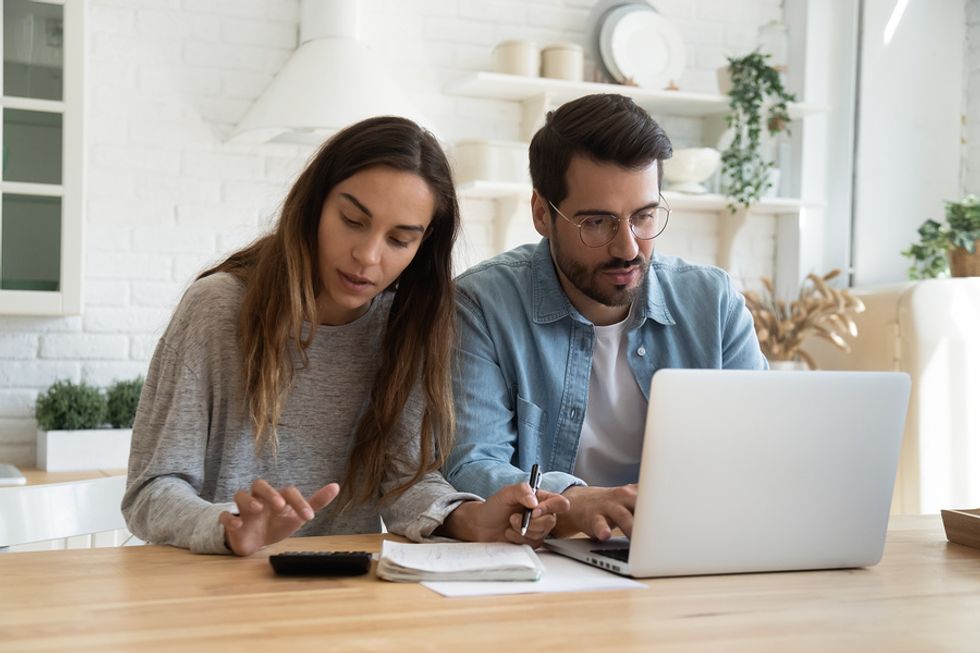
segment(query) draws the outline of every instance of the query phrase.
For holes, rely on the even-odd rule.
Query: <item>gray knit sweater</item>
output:
[[[223,510],[234,509],[233,494],[261,477],[275,487],[294,485],[306,496],[330,482],[343,480],[354,432],[379,364],[377,355],[392,296],[387,293],[377,298],[367,313],[352,323],[337,327],[319,326],[308,351],[309,366],[298,366],[278,425],[279,445],[277,456],[267,448],[256,456],[242,390],[242,357],[235,331],[245,287],[232,276],[221,272],[194,282],[185,294],[159,344],[150,365],[133,428],[127,488],[121,507],[131,532],[149,542],[184,547],[201,553],[228,553],[218,516]],[[338,514],[330,505],[296,533],[302,535],[380,532],[380,514],[389,530],[417,540],[429,535],[461,501],[479,497],[457,492],[435,471],[382,508],[376,499]],[[400,450],[377,495],[411,477],[418,454],[418,441],[423,403],[415,394],[405,409],[397,440]]]

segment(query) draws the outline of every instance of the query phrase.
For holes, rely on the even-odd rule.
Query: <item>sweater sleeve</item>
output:
[[[439,471],[432,471],[423,476],[420,480],[395,498],[383,504],[381,511],[382,517],[389,531],[402,535],[414,541],[420,541],[432,534],[461,503],[472,500],[483,500],[478,495],[459,492],[447,481]],[[403,412],[400,429],[402,438],[397,439],[404,444],[390,456],[390,464],[383,480],[381,490],[383,494],[411,479],[417,469],[420,453],[421,422],[424,403],[420,390],[412,393]]]
[[[188,320],[181,324],[179,308],[167,332],[158,345],[149,368],[134,424],[128,471],[127,487],[122,502],[122,511],[130,531],[145,541],[182,547],[201,553],[230,553],[224,545],[224,530],[218,520],[220,512],[234,509],[234,504],[214,504],[202,498],[212,390],[192,365],[203,357],[195,347],[199,334],[193,333]]]

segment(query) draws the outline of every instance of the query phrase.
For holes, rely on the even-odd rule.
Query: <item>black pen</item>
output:
[[[532,465],[529,482],[533,493],[536,495],[540,487],[542,476],[539,469],[539,465],[536,463]],[[520,533],[523,537],[525,535],[530,523],[532,513],[532,509],[526,509],[523,515]]]

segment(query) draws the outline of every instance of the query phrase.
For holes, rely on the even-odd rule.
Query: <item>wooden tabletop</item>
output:
[[[26,481],[26,485],[35,485],[72,482],[123,475],[124,477],[128,471],[124,469],[52,472],[31,468],[21,468],[21,472],[25,477]]]
[[[265,557],[276,550],[364,549],[378,551],[381,535],[326,537],[287,541],[247,559],[199,555],[160,546],[0,554],[0,648],[4,651],[219,651],[281,653],[303,651],[561,651],[822,651],[972,651],[980,649],[980,551],[946,542],[938,516],[893,517],[883,562],[870,569],[657,579],[647,579],[648,589],[589,593],[546,594],[448,599],[415,584],[391,584],[369,576],[339,579],[281,578],[273,575]]]

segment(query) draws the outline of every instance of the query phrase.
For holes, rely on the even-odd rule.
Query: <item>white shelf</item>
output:
[[[787,223],[780,229],[797,234],[799,227],[798,222],[803,209],[818,206],[793,198],[764,198],[747,209],[740,209],[733,213],[728,210],[727,197],[717,194],[692,195],[664,190],[663,195],[673,212],[682,211],[696,211],[717,213],[719,221],[719,250],[717,264],[723,268],[729,268],[733,260],[735,240],[746,224],[749,215],[771,215],[781,223]],[[459,198],[493,200],[497,202],[497,221],[500,229],[515,219],[520,219],[520,214],[526,211],[526,206],[518,200],[531,198],[532,187],[529,183],[474,180],[456,185]]]
[[[16,182],[0,181],[0,192],[14,194],[39,196],[54,197],[64,197],[64,188],[62,185],[54,184],[23,182]]]
[[[529,198],[532,191],[532,185],[518,182],[502,182],[483,180],[477,180],[462,183],[456,187],[459,198],[474,199],[497,199],[515,196]],[[663,194],[672,211],[683,210],[713,212],[727,211],[727,197],[717,194],[692,195],[664,190]],[[765,214],[796,213],[805,205],[800,199],[775,197],[773,198],[764,198],[750,207],[749,212]]]
[[[664,114],[700,117],[722,115],[728,112],[728,96],[678,91],[656,90],[623,85],[591,82],[577,82],[539,77],[529,77],[487,72],[474,72],[449,82],[443,92],[450,95],[522,102],[545,96],[554,104],[560,104],[585,95],[599,93],[616,93],[630,97],[653,114]],[[803,103],[793,103],[788,106],[791,117],[796,118],[826,111],[827,107]]]
[[[461,183],[457,185],[457,193],[460,198],[479,199],[496,199],[513,196],[525,196],[529,198],[532,190],[532,185],[518,182],[505,182],[481,180],[475,180]]]
[[[517,102],[521,108],[521,138],[527,142],[544,122],[547,111],[566,102],[589,94],[614,93],[628,96],[653,115],[678,115],[704,119],[715,129],[723,129],[724,117],[729,111],[727,95],[649,89],[606,83],[580,82],[486,72],[471,72],[449,82],[443,89],[447,95]],[[727,270],[732,264],[736,238],[745,226],[750,215],[772,215],[777,221],[776,279],[785,277],[793,288],[798,282],[801,221],[806,209],[818,206],[790,198],[765,198],[748,208],[730,213],[726,197],[718,194],[689,195],[667,191],[664,194],[673,211],[699,211],[716,213],[719,221],[719,251],[716,263]],[[458,184],[457,190],[460,197],[493,200],[496,206],[496,232],[502,249],[506,227],[527,208],[522,200],[531,197],[530,183],[476,180]],[[805,103],[791,103],[788,107],[791,118],[796,119],[829,111],[829,107]]]
[[[42,112],[59,113],[65,113],[65,101],[58,101],[30,98],[7,96],[3,96],[0,100],[0,104],[5,108]]]

